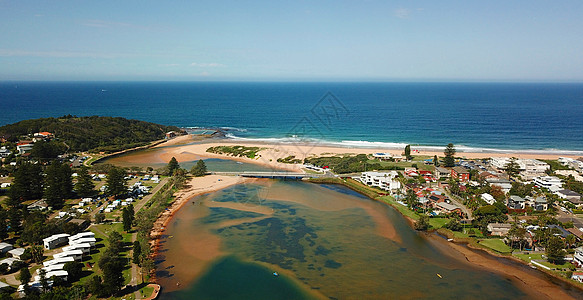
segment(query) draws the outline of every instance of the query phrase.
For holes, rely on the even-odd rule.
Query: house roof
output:
[[[580,196],[578,197],[582,196],[578,193],[567,189],[561,189],[563,190],[559,190],[558,193],[560,193],[566,196]]]
[[[567,231],[571,233],[577,237],[580,238],[582,238],[583,234],[583,232],[576,228],[568,228]]]
[[[448,211],[452,211],[460,208],[456,206],[448,203],[442,202],[441,203],[437,203],[437,206],[442,208]]]
[[[458,166],[451,169],[457,173],[460,174],[468,174],[469,172],[468,170],[462,167]]]

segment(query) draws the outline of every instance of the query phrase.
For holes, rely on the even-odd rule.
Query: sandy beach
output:
[[[172,145],[177,146],[165,148],[163,153],[158,156],[163,160],[168,161],[174,156],[179,162],[196,160],[202,157],[215,158],[226,158],[239,161],[259,164],[276,169],[283,169],[293,171],[300,171],[300,166],[282,163],[278,163],[277,159],[292,156],[302,160],[309,157],[333,155],[358,154],[369,154],[381,152],[396,155],[402,155],[402,150],[377,148],[353,148],[314,144],[274,143],[237,141],[228,139],[222,140],[210,139],[197,144],[179,146],[193,140],[192,137],[187,135],[179,137],[173,140],[156,147]],[[552,154],[519,152],[507,153],[481,152],[477,153],[467,152],[458,152],[455,157],[461,157],[469,159],[480,159],[494,157],[514,157],[526,159],[537,159],[554,160],[563,157],[579,158],[575,156]],[[218,146],[234,146],[236,145],[262,148],[255,159],[243,157],[234,157],[226,155],[205,152],[208,148]],[[437,152],[417,150],[412,146],[412,155],[432,157],[436,155],[440,158],[444,156],[443,152]]]

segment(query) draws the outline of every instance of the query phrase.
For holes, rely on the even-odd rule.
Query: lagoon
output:
[[[364,197],[342,186],[314,184],[296,181],[257,180],[253,183],[238,185],[219,191],[195,197],[174,215],[162,239],[157,260],[157,279],[164,289],[160,299],[283,299],[288,296],[295,299],[326,298],[334,299],[443,298],[491,299],[508,299],[525,298],[530,296],[510,279],[475,267],[444,252],[423,235],[411,229],[404,218],[391,207]]]

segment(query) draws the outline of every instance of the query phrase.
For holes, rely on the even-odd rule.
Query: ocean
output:
[[[347,83],[209,82],[1,82],[0,87],[0,126],[26,119],[67,115],[88,116],[92,115],[117,116],[182,127],[203,128],[226,128],[228,138],[247,140],[297,141],[359,147],[400,148],[408,143],[420,149],[442,149],[450,142],[455,144],[458,151],[506,151],[519,150],[526,152],[583,155],[583,83]]]

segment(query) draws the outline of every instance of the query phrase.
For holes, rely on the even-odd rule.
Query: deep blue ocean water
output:
[[[429,146],[441,149],[452,141],[462,152],[466,147],[475,149],[512,149],[542,151],[572,150],[583,154],[583,83],[248,83],[124,82],[1,82],[0,87],[0,126],[26,119],[45,117],[56,117],[68,114],[80,116],[98,115],[123,117],[185,127],[231,127],[231,138],[290,140],[333,143],[356,146],[401,147],[405,144]]]

